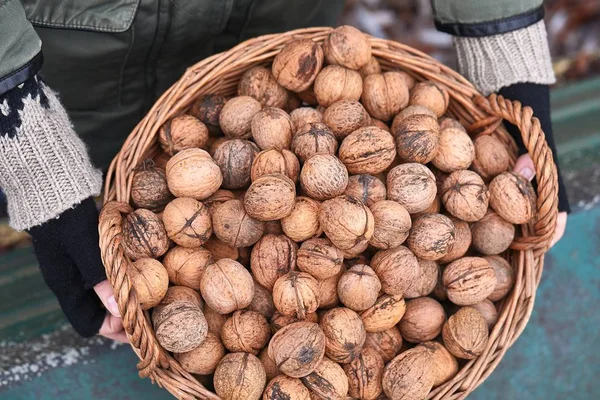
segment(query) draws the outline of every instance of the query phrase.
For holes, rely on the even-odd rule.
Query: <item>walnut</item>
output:
[[[252,119],[262,108],[261,103],[249,96],[239,96],[231,99],[226,102],[221,111],[219,117],[219,124],[225,136],[231,139],[248,139],[251,135],[251,123]]]
[[[397,124],[395,119],[392,128],[392,132],[395,138],[398,154],[401,159],[406,162],[415,162],[423,164],[428,163],[434,159],[438,153],[439,141],[439,126],[436,118],[425,114],[416,114],[407,117]]]
[[[390,170],[387,176],[387,196],[389,200],[393,200],[404,206],[408,212],[412,214],[420,212],[426,209],[431,205],[435,198],[437,191],[435,178],[432,172],[426,167],[420,164],[414,163],[406,163],[397,166]]]
[[[418,258],[429,260],[438,260],[446,255],[451,249],[455,241],[455,228],[451,220],[447,217],[441,214],[426,214],[414,219],[407,242],[408,246]]]
[[[480,220],[486,213],[490,199],[490,193],[481,178],[474,172],[466,170],[460,170],[452,173],[445,181],[442,188],[442,201],[447,211],[454,216],[464,221],[473,222]]]
[[[492,255],[499,254],[507,250],[514,239],[515,235],[515,229],[514,225],[504,219],[494,212],[490,211],[480,220],[474,223],[471,229],[472,233],[472,243],[474,248],[481,253],[487,255]]]
[[[484,300],[493,292],[497,282],[494,270],[490,265],[487,260],[479,257],[464,257],[450,263],[444,270],[443,275],[443,283],[450,301],[457,305],[469,305],[478,303]]]
[[[488,327],[486,321],[478,311],[471,307],[461,307],[454,315],[450,316],[444,325],[442,331],[443,342],[450,353],[458,358],[470,360],[475,358],[484,352],[488,339]]]
[[[437,152],[431,161],[433,165],[443,172],[453,172],[459,170],[467,169],[471,164],[475,157],[475,147],[469,135],[462,129],[451,128],[441,129],[439,136],[439,142]]]
[[[180,115],[166,122],[159,131],[159,143],[164,152],[171,156],[182,150],[189,148],[200,148],[204,147],[208,139],[209,133],[208,129],[205,124],[196,118],[190,115]]]
[[[304,162],[316,154],[326,154],[335,155],[338,148],[338,142],[330,129],[325,124],[318,122],[311,122],[298,129],[292,140],[291,147],[292,151],[297,155],[300,160]]]
[[[392,135],[385,130],[372,126],[357,129],[345,138],[343,140],[340,146],[338,156],[351,174],[377,174],[382,172],[388,168],[393,161],[396,155],[396,150]]]
[[[289,90],[296,92],[301,92],[309,88],[313,83],[323,64],[323,50],[320,44],[316,43],[309,39],[299,39],[291,42],[284,46],[282,50],[275,56],[272,66],[272,72],[279,84]]]
[[[410,92],[409,105],[420,105],[428,108],[435,112],[437,117],[441,117],[446,111],[449,104],[449,95],[446,89],[439,84],[432,81],[418,82]]]
[[[407,106],[409,98],[409,91],[404,77],[400,72],[392,71],[376,74],[372,74],[366,77],[364,81],[364,86],[361,100],[369,114],[375,118],[385,121],[391,120],[400,110]]]
[[[525,177],[513,172],[504,172],[493,179],[489,186],[490,194],[490,205],[502,218],[514,224],[524,224],[530,222],[535,216],[537,210],[536,205],[537,197],[532,185]]]
[[[287,104],[289,96],[286,89],[279,85],[269,69],[261,66],[256,66],[245,71],[238,84],[237,91],[238,96],[251,96],[257,100],[265,107],[271,107],[284,108]]]
[[[261,150],[267,150],[273,148],[280,150],[290,148],[292,138],[294,131],[294,125],[289,115],[284,111],[278,108],[267,107],[255,114],[251,122],[251,127],[252,137]]]
[[[407,301],[406,306],[406,310],[402,319],[399,324],[399,328],[403,339],[413,343],[422,343],[433,339],[441,333],[443,325],[446,319],[446,314],[441,304],[432,298],[426,297],[422,297]]]
[[[341,140],[355,130],[365,126],[369,126],[370,122],[370,117],[362,104],[357,101],[347,100],[340,100],[327,107],[323,114],[323,121],[331,130],[337,139]]]
[[[360,99],[363,89],[363,82],[359,73],[355,71],[336,65],[329,65],[322,70],[318,75],[314,84],[314,92],[319,104],[327,107],[336,102],[342,100],[352,100],[357,101]]]
[[[398,203],[391,200],[383,200],[373,204],[370,206],[374,219],[374,232],[369,242],[373,246],[380,249],[387,249],[399,246],[405,241],[408,236],[411,225],[411,220],[410,216],[404,207]]]
[[[359,199],[365,204],[370,207],[374,204],[386,199],[386,188],[383,182],[378,178],[374,176],[366,174],[350,175],[344,194]]]
[[[358,70],[369,62],[371,58],[371,45],[367,37],[359,30],[351,26],[343,25],[333,30],[324,41],[323,46],[323,52],[328,63],[334,65],[339,65],[354,70]]]

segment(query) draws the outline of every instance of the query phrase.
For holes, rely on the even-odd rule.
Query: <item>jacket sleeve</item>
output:
[[[6,93],[11,89],[24,82],[35,74],[40,69],[42,64],[41,41],[31,24],[26,18],[25,12],[19,0],[0,0],[0,95]]]
[[[542,0],[431,0],[436,28],[441,31],[453,35],[454,45],[457,53],[459,72],[473,83],[485,96],[513,84],[526,82],[547,85],[556,82],[552,67],[545,26],[543,21],[544,11]]]

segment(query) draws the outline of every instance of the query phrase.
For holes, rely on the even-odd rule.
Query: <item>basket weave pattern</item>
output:
[[[530,108],[495,95],[485,98],[461,75],[421,52],[399,43],[370,37],[373,53],[384,70],[401,69],[412,75],[417,81],[430,80],[438,82],[447,87],[451,99],[448,113],[466,126],[471,136],[490,134],[501,140],[509,148],[513,163],[516,158],[516,145],[501,123],[505,120],[517,126],[535,166],[538,185],[537,213],[535,222],[521,227],[522,236],[516,239],[505,256],[515,269],[516,279],[514,289],[501,303],[498,322],[493,329],[484,353],[465,365],[454,378],[432,391],[427,399],[463,399],[489,376],[521,333],[528,321],[534,304],[535,292],[542,274],[544,257],[555,229],[557,214],[557,174],[555,165],[539,122]],[[189,68],[179,81],[166,91],[132,132],[111,164],[105,184],[104,207],[100,216],[100,247],[108,278],[113,287],[125,329],[133,348],[140,360],[137,366],[141,377],[148,377],[178,398],[187,399],[219,399],[216,395],[206,389],[190,374],[183,370],[174,358],[158,344],[148,314],[140,309],[136,294],[126,274],[129,261],[121,248],[123,215],[133,210],[129,204],[134,168],[146,158],[151,157],[159,150],[157,139],[160,126],[171,118],[187,110],[195,99],[205,94],[216,93],[234,96],[238,81],[244,71],[251,67],[270,63],[283,46],[295,39],[306,38],[322,43],[332,28],[309,28],[279,34],[263,36],[243,42],[229,51],[212,56]]]

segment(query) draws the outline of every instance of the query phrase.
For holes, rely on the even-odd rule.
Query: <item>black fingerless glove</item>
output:
[[[58,218],[50,220],[41,225],[29,229],[42,274],[46,283],[56,296],[65,315],[76,331],[84,337],[90,337],[98,333],[106,314],[101,302],[92,287],[106,279],[105,271],[101,261],[99,245],[98,224],[98,212],[93,198],[89,198],[74,207],[62,213]]]

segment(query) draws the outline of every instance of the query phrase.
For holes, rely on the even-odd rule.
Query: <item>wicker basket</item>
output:
[[[544,256],[555,229],[557,213],[557,171],[538,120],[532,116],[532,109],[495,95],[485,98],[462,76],[423,53],[399,43],[370,37],[374,55],[386,70],[399,68],[411,74],[417,80],[432,80],[447,86],[451,99],[448,112],[464,124],[472,136],[490,134],[500,139],[511,150],[513,163],[516,156],[516,144],[502,126],[503,119],[520,128],[524,142],[534,162],[538,185],[537,222],[522,226],[522,236],[516,239],[505,256],[517,271],[514,290],[502,301],[498,321],[490,335],[490,339],[482,355],[466,363],[455,377],[430,393],[428,399],[463,399],[488,377],[523,330],[530,316],[543,267]],[[153,156],[158,151],[157,138],[159,127],[172,117],[189,108],[194,99],[209,93],[234,94],[241,74],[251,66],[269,64],[284,45],[297,38],[308,38],[322,43],[332,28],[310,28],[251,39],[226,52],[215,55],[190,67],[177,83],[167,90],[129,136],[110,166],[105,186],[104,207],[100,216],[100,247],[108,278],[115,290],[115,295],[131,345],[141,361],[137,365],[141,377],[149,377],[177,397],[184,399],[219,399],[180,366],[157,342],[148,315],[140,309],[135,293],[126,274],[126,268],[130,261],[125,257],[121,246],[122,234],[121,224],[123,215],[132,210],[129,204],[133,170],[144,158]]]

